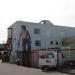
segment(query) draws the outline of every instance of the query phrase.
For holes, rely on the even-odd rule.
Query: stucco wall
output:
[[[24,24],[27,28],[27,31],[28,29],[31,37],[32,44],[31,42],[31,49],[34,50],[48,48],[54,48],[59,47],[59,49],[62,45],[62,41],[64,37],[75,36],[75,28],[70,27],[58,26],[54,25],[50,23],[51,24],[46,24],[34,23],[30,22],[16,21],[13,25],[8,28],[12,28],[12,50],[10,58],[12,62],[13,59],[13,62],[16,60],[16,50],[22,50],[22,42],[21,40],[20,45],[18,49],[18,42],[20,34],[22,24],[23,26]],[[35,40],[41,40],[41,46],[35,46]],[[39,28],[40,30],[40,34],[34,34],[34,30],[35,28]],[[53,45],[50,45],[50,41],[53,41]],[[58,45],[56,45],[56,41],[58,41]],[[8,39],[10,37],[8,34]],[[14,57],[14,61],[13,58],[13,56]]]
[[[16,51],[17,47],[18,43],[17,45],[18,42],[21,29],[22,24],[23,25],[26,25],[27,29],[28,30],[29,30],[31,38],[32,43],[31,44],[32,50],[40,49],[45,48],[50,48],[61,47],[62,45],[62,40],[64,37],[71,36],[75,36],[75,28],[68,27],[58,26],[46,24],[42,24],[36,23],[27,22],[17,21],[18,22],[14,23],[12,29],[13,27],[13,32],[12,30],[13,35],[12,44],[13,42],[13,47]],[[41,46],[35,46],[35,40],[41,40]],[[40,34],[34,34],[34,30],[35,28],[39,28],[40,30]],[[20,49],[18,50],[22,50],[21,41],[20,44]],[[53,41],[53,45],[50,45],[50,41]],[[58,45],[56,45],[56,41],[58,41]]]

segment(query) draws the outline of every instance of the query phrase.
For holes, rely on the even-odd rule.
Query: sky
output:
[[[53,24],[58,25],[62,26],[60,25],[66,26],[75,27],[75,0],[0,0],[0,43],[5,43],[7,40],[7,28],[11,25],[16,21],[19,20],[24,21],[35,22],[37,23],[42,20],[50,20]]]

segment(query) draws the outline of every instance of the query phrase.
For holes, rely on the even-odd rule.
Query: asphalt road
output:
[[[0,75],[69,75],[71,74],[62,73],[54,71],[46,72],[42,72],[41,70],[37,69],[24,67],[11,64],[5,63],[0,63]]]

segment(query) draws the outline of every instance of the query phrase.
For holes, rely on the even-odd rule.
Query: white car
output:
[[[40,51],[39,54],[39,66],[42,70],[46,70],[50,68],[56,67],[59,66],[57,65],[62,66],[63,62],[62,54],[61,53],[57,53],[57,51]]]

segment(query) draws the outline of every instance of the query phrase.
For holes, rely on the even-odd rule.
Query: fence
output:
[[[60,50],[60,51],[62,54],[66,62],[67,61],[75,61],[75,49],[63,49],[65,50]]]
[[[38,62],[39,64],[38,60],[39,62],[39,57],[38,52],[25,52],[19,51],[21,52],[17,52],[17,58],[21,59],[20,60],[20,63],[18,64],[29,67],[38,68]]]
[[[39,66],[39,51],[25,52],[20,51],[18,52],[17,53],[17,58],[21,59],[20,60],[19,64],[25,66],[29,67],[38,68]],[[74,62],[75,65],[75,49],[65,49],[63,50],[57,49],[54,50],[61,53],[63,58],[65,62],[65,63]],[[45,51],[54,51],[52,49],[50,50],[49,48],[48,50],[44,50]],[[56,61],[59,61],[59,57],[58,55],[58,60]],[[43,50],[42,50],[42,51],[43,51]]]

